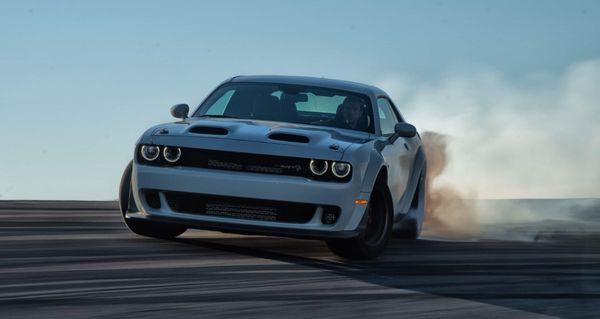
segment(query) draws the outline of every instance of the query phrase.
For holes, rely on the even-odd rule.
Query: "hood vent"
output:
[[[269,134],[269,139],[276,140],[291,142],[300,143],[309,143],[310,139],[309,138],[305,136],[292,134],[282,133],[274,133],[270,135]]]
[[[208,126],[197,126],[190,128],[189,132],[192,133],[198,134],[217,135],[226,135],[230,132],[225,128]]]

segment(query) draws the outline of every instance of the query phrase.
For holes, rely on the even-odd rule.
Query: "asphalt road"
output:
[[[478,317],[523,318],[551,316],[591,318],[600,317],[600,241],[574,239],[543,242],[498,241],[444,241],[423,239],[413,242],[394,240],[380,259],[368,262],[351,262],[333,256],[321,242],[267,237],[233,235],[201,231],[189,231],[176,241],[163,241],[139,237],[128,232],[121,221],[114,202],[1,202],[0,207],[0,318],[67,318],[126,317],[163,318],[167,316],[220,318],[241,317],[305,318],[400,317],[452,317],[461,318]]]

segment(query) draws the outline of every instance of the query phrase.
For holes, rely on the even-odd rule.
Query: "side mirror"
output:
[[[184,120],[189,117],[188,116],[189,110],[189,106],[186,104],[178,104],[171,107],[170,110],[171,115],[176,118],[180,118],[180,119]]]
[[[395,132],[395,135],[402,137],[411,138],[415,136],[417,132],[415,127],[411,124],[402,122],[403,123],[397,123],[394,128]]]

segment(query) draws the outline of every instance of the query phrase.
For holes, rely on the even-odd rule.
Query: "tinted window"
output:
[[[377,100],[378,110],[378,115],[380,120],[380,124],[382,135],[390,135],[394,133],[394,127],[399,121],[396,114],[393,109],[393,107],[390,103],[386,98],[380,98]]]
[[[343,128],[373,133],[372,108],[368,98],[360,94],[333,89],[280,84],[240,83],[229,83],[215,90],[193,116],[222,116],[236,118],[275,121],[296,123]]]

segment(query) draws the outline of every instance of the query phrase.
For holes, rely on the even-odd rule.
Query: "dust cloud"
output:
[[[537,232],[568,227],[576,231],[589,229],[591,224],[598,225],[600,212],[584,221],[571,216],[576,206],[598,207],[598,202],[585,203],[585,199],[600,199],[600,103],[600,59],[577,62],[565,67],[563,71],[549,72],[542,71],[507,75],[493,68],[463,67],[441,72],[434,78],[425,80],[405,74],[390,75],[375,83],[390,94],[407,120],[420,130],[428,161],[428,188],[424,235],[451,238],[515,238],[516,233],[524,234],[521,238],[533,238]]]
[[[427,188],[423,236],[427,237],[465,240],[484,239],[506,239],[523,241],[590,240],[600,243],[600,199],[565,198],[551,199],[477,199],[477,194],[464,185],[460,186],[439,178],[453,162],[448,150],[453,138],[446,135],[426,130],[421,136],[428,163],[426,184]]]
[[[447,136],[443,148],[447,157],[441,174],[436,176],[435,185],[451,184],[461,191],[476,190],[478,199],[553,198],[600,198],[600,103],[600,59],[575,63],[556,73],[525,73],[518,75],[506,75],[495,69],[463,69],[439,74],[437,79],[425,81],[412,78],[406,75],[397,75],[376,83],[391,95],[407,120],[418,128],[420,132],[431,131]]]
[[[439,236],[455,238],[472,237],[478,233],[478,226],[476,220],[476,210],[474,202],[466,198],[466,194],[463,193],[455,187],[447,185],[438,185],[434,182],[444,171],[448,164],[447,143],[448,136],[426,130],[421,136],[428,163],[426,185],[427,190],[426,197],[424,228],[426,234],[432,236]]]

